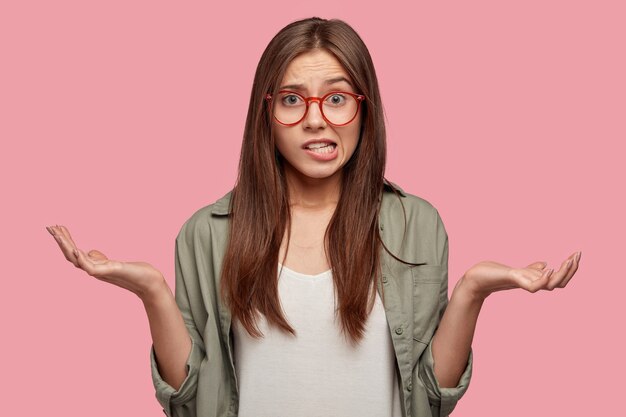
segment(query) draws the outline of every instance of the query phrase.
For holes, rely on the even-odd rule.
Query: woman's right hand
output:
[[[55,239],[66,259],[76,267],[82,269],[89,275],[101,280],[129,290],[145,301],[146,297],[153,295],[165,282],[163,275],[159,271],[149,264],[144,262],[124,262],[112,260],[99,251],[91,250],[86,254],[77,248],[66,226],[57,226],[45,227]]]

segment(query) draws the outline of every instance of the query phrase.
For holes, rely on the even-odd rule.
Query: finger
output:
[[[76,258],[79,267],[84,270],[88,274],[95,277],[97,273],[97,268],[95,263],[79,249],[74,249],[73,252]]]
[[[87,256],[93,261],[103,261],[108,260],[108,257],[100,251],[93,249],[87,253]]]
[[[528,279],[532,282],[538,279],[542,278],[545,272],[545,269],[537,269],[530,266],[520,270],[523,276]]]
[[[537,291],[548,283],[549,276],[553,272],[551,269],[540,271],[535,270],[531,269],[520,269],[513,274],[513,278],[517,284],[517,286],[526,290],[533,293]]]
[[[112,277],[119,273],[122,264],[121,262],[113,261],[108,259],[100,260],[93,260],[82,251],[76,248],[75,252],[77,261],[82,269],[90,275],[103,281],[111,282]]]
[[[71,238],[72,237],[68,238],[69,234],[63,231],[63,230],[60,225],[56,225],[51,227],[53,234],[57,240],[63,242],[64,246],[68,247],[68,248],[72,249],[77,248],[75,244]]]
[[[46,228],[55,240],[58,245],[61,246],[61,242],[59,238],[59,236],[57,236],[57,232],[55,231],[53,226],[46,226]]]
[[[527,288],[526,288],[529,292],[534,293],[541,289],[546,287],[550,281],[550,279],[553,274],[554,270],[550,268],[551,269],[545,269],[542,274],[540,278],[532,282],[528,283]]]
[[[561,282],[559,286],[560,288],[564,288],[574,275],[576,272],[578,268],[580,260],[581,254],[581,252],[578,252],[578,256],[575,256],[573,261],[573,265],[570,271],[567,275]]]
[[[51,233],[54,237],[57,243],[61,249],[66,259],[71,262],[76,266],[76,259],[72,252],[75,247],[70,244],[67,240],[65,236],[60,230],[57,226],[53,226],[49,229],[51,229]]]
[[[546,289],[551,291],[558,286],[565,279],[571,268],[573,264],[573,255],[572,255],[562,263],[561,268],[551,277],[550,281],[546,287]]]
[[[54,226],[46,226],[46,228],[48,231],[59,245],[60,247],[61,245],[60,234],[55,230]]]
[[[537,269],[538,270],[542,270],[547,266],[547,262],[543,261],[538,261],[528,265],[527,268]]]
[[[63,225],[59,225],[58,228],[70,245],[74,248],[78,247],[77,246],[73,240],[70,234],[68,229],[64,226]]]
[[[72,249],[77,249],[77,246],[73,240],[68,229],[62,225],[57,227],[60,232],[65,239],[70,245]],[[107,260],[109,258],[101,252],[97,250],[91,250],[85,255],[92,260],[97,261]]]

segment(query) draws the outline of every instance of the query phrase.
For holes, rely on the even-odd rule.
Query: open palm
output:
[[[483,261],[471,267],[464,275],[466,282],[471,284],[475,292],[484,297],[493,292],[517,288],[521,288],[533,293],[541,289],[551,291],[556,288],[564,288],[578,269],[580,258],[580,252],[576,252],[567,258],[556,273],[553,269],[546,269],[547,264],[541,261],[532,263],[522,268],[516,268],[491,261]]]
[[[77,247],[66,226],[56,226],[45,227],[55,239],[66,259],[76,267],[82,269],[88,274],[98,279],[121,287],[134,293],[141,299],[164,280],[162,273],[146,262],[123,262],[110,259],[104,254],[97,250],[91,250],[86,254]]]

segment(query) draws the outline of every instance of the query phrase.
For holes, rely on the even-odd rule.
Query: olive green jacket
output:
[[[469,385],[472,369],[472,350],[457,388],[441,388],[435,377],[431,340],[448,303],[448,236],[437,209],[427,201],[419,197],[406,193],[395,184],[385,181],[379,220],[381,235],[387,248],[399,258],[412,263],[425,263],[414,267],[397,261],[381,247],[383,276],[377,290],[384,300],[385,310],[396,358],[401,395],[402,416],[437,417],[449,415]],[[233,356],[233,341],[231,333],[231,314],[218,295],[219,279],[228,236],[229,192],[217,201],[198,210],[184,223],[176,239],[175,278],[175,297],[192,340],[192,349],[187,360],[188,375],[177,391],[161,378],[152,346],[150,351],[151,371],[157,399],[168,417],[235,417],[238,413],[238,391]],[[404,232],[405,224],[400,199],[406,209],[406,236]],[[392,186],[399,192],[400,198],[391,190]]]

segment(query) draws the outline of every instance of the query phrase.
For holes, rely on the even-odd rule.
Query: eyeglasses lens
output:
[[[358,100],[351,95],[338,92],[327,95],[322,104],[322,110],[323,114],[330,123],[339,125],[347,123],[354,118],[358,109]],[[288,92],[281,92],[276,95],[274,103],[274,115],[281,123],[288,124],[296,123],[304,117],[306,110],[306,103],[302,97],[296,94]],[[318,101],[312,101],[309,106],[318,106]]]

